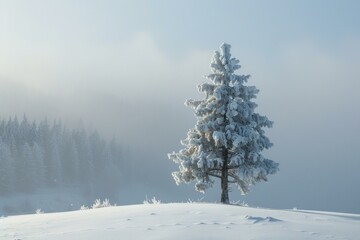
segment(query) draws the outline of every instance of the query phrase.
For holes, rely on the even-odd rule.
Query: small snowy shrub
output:
[[[143,202],[143,204],[161,204],[161,200],[157,200],[155,196],[151,199],[149,200],[146,195],[146,198]]]
[[[40,208],[38,209],[36,209],[35,214],[42,214],[45,212]]]
[[[105,200],[101,202],[101,200],[100,199],[96,199],[93,205],[92,204],[92,209],[98,208],[102,208],[106,207],[117,206],[115,205],[111,205],[110,201],[106,198]]]
[[[88,210],[90,208],[88,207],[84,205],[83,204],[80,208],[80,210]]]
[[[92,206],[90,208],[84,205],[83,204],[80,208],[80,210],[86,210],[91,208],[93,209],[97,208],[112,207],[116,206],[116,203],[115,205],[111,205],[110,201],[108,200],[110,199],[105,198],[104,201],[100,202],[102,201],[100,199],[96,199]]]
[[[109,198],[108,200],[107,198],[102,201],[100,199],[96,199],[92,206],[91,205],[91,209],[101,208],[108,207],[117,206],[115,205],[117,204],[113,205],[110,203]],[[80,209],[81,210],[86,210],[90,209],[90,208],[84,205],[82,205]]]
[[[93,205],[92,206],[93,209],[97,208],[101,208],[101,200],[100,199],[96,199]]]
[[[102,201],[101,207],[111,207],[112,205],[110,203],[109,199],[106,198],[103,202]]]

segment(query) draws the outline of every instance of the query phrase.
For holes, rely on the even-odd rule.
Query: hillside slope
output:
[[[335,239],[359,239],[360,233],[360,214],[349,214],[292,210],[274,210],[226,205],[198,203],[175,203],[171,204],[156,204],[134,205],[104,208],[60,213],[25,215],[0,218],[0,240],[55,240],[74,239],[79,240],[132,239],[170,239],[174,240],[191,239],[259,239],[273,240]]]

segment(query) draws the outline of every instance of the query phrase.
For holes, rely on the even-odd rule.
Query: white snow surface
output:
[[[152,204],[134,205],[103,208],[69,212],[13,216],[0,218],[0,240],[59,240],[74,239],[79,240],[134,239],[170,239],[174,240],[193,239],[233,239],[274,240],[339,239],[359,239],[360,233],[360,214],[349,214],[326,212],[294,210],[275,210],[228,205],[201,203],[173,203],[169,204]]]

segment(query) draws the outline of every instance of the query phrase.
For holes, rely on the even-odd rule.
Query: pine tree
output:
[[[19,138],[20,144],[22,144],[26,143],[26,142],[32,146],[33,143],[29,141],[30,136],[30,132],[31,126],[28,122],[26,115],[24,113],[23,118],[23,119],[20,124],[19,129]]]
[[[64,134],[61,153],[62,165],[62,177],[64,184],[71,186],[72,184],[73,186],[76,181],[78,176],[78,166],[79,162],[78,157],[78,152],[77,150],[75,141],[71,134],[66,131],[64,131],[63,136]]]
[[[44,186],[45,186],[46,178],[46,169],[44,163],[44,155],[42,150],[38,144],[39,143],[34,142],[34,144],[31,150],[32,150],[32,160],[35,162],[33,163],[35,170],[34,177],[35,179],[34,180],[36,187],[36,188],[40,188]]]
[[[54,134],[52,134],[50,139],[49,148],[50,152],[50,156],[47,160],[48,162],[48,166],[47,170],[48,176],[49,185],[52,186],[59,186],[62,182],[61,176],[62,168],[60,156],[59,149],[60,142],[58,137]]]
[[[253,86],[245,85],[250,75],[237,75],[233,72],[240,68],[239,60],[231,57],[229,44],[221,44],[220,52],[216,51],[210,66],[212,73],[205,77],[211,82],[198,85],[199,91],[205,93],[205,99],[196,101],[190,99],[186,101],[186,105],[194,109],[197,122],[194,128],[190,129],[185,140],[181,142],[185,148],[176,153],[169,154],[169,158],[179,165],[179,171],[172,174],[177,184],[183,182],[187,183],[196,180],[196,191],[203,192],[214,184],[213,178],[219,178],[221,182],[221,203],[229,203],[229,183],[234,183],[244,195],[249,192],[249,186],[261,181],[267,181],[267,175],[274,174],[278,171],[278,164],[271,160],[264,158],[261,153],[262,150],[270,148],[272,144],[265,134],[263,127],[272,127],[272,123],[267,117],[254,112],[257,105],[253,100],[259,91]]]
[[[20,189],[25,192],[31,192],[36,188],[37,182],[37,176],[36,174],[37,168],[32,150],[28,143],[25,143],[21,148],[21,158],[22,168],[21,175],[17,176],[20,184]]]
[[[4,195],[12,193],[14,190],[14,170],[13,161],[9,147],[5,144],[0,135],[0,195]]]
[[[94,179],[94,169],[93,158],[90,152],[91,152],[90,144],[89,143],[89,139],[86,132],[85,131],[81,131],[76,134],[77,149],[79,150],[79,166],[78,164],[79,170],[78,168],[79,174],[78,179],[80,183],[84,185],[86,189],[86,191],[92,191]]]

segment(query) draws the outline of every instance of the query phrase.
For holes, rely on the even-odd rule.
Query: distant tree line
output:
[[[96,131],[89,133],[83,129],[76,129],[70,130],[57,121],[50,125],[46,119],[39,123],[35,122],[30,123],[25,115],[20,123],[16,117],[5,120],[0,118],[0,195],[4,195],[25,192],[32,192],[39,189],[66,187],[72,187],[84,189],[88,192],[99,192],[114,187],[119,187],[119,185],[129,172],[129,164],[120,145],[116,143],[115,139],[109,142],[102,139]]]

